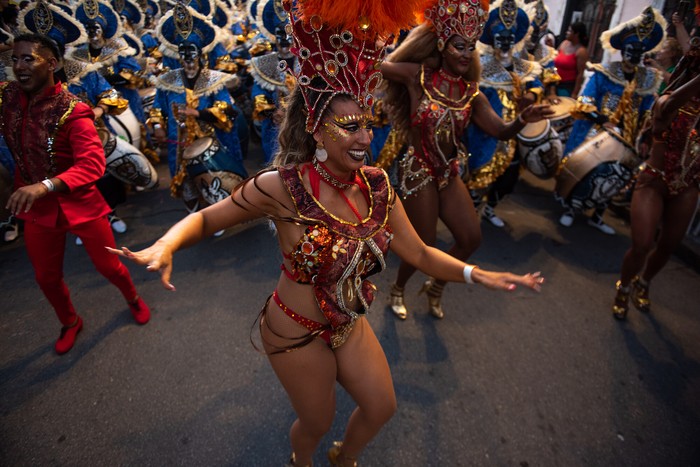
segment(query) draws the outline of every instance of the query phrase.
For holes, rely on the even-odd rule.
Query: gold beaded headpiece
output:
[[[485,22],[488,18],[489,4],[488,0],[439,0],[425,10],[425,18],[430,22],[438,37],[438,49],[442,51],[450,38],[454,35],[459,35],[469,42],[476,42],[482,34]]]
[[[290,17],[290,23],[287,27],[293,38],[292,52],[299,58],[299,68],[292,71],[304,97],[307,109],[306,128],[307,133],[314,133],[318,127],[320,118],[333,97],[341,94],[350,96],[364,109],[371,108],[374,102],[374,89],[383,81],[379,66],[385,55],[385,49],[393,34],[416,23],[416,13],[424,4],[424,0],[350,0],[342,1],[314,0],[284,0],[284,7]],[[280,61],[282,68],[286,68],[286,61]]]

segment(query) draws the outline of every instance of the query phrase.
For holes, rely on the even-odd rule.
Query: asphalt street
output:
[[[360,456],[362,466],[700,466],[700,273],[676,255],[651,285],[652,313],[642,314],[632,308],[626,323],[613,320],[610,310],[622,255],[631,243],[625,219],[607,215],[619,235],[607,236],[587,226],[582,217],[569,229],[558,225],[559,210],[551,194],[552,182],[526,177],[497,210],[507,225],[501,230],[483,222],[483,244],[471,260],[482,267],[519,272],[541,271],[547,280],[543,292],[500,293],[462,284],[449,284],[444,295],[445,320],[437,320],[428,315],[426,297],[416,295],[425,276],[418,274],[407,285],[408,320],[399,322],[386,308],[399,259],[390,254],[387,271],[374,278],[380,292],[368,317],[388,356],[398,399],[398,412]],[[134,323],[117,289],[96,273],[83,249],[67,239],[65,275],[76,305],[86,324],[74,348],[62,357],[52,351],[61,326],[34,281],[22,240],[0,247],[0,466],[281,466],[289,459],[288,429],[295,415],[265,356],[255,352],[250,342],[251,326],[280,273],[277,241],[265,222],[253,222],[176,254],[173,279],[177,292],[164,291],[155,275],[129,263],[140,293],[152,308],[152,321],[142,328]],[[133,193],[118,211],[130,227],[116,242],[137,249],[150,244],[186,213],[181,202],[168,196],[167,182],[155,190]],[[324,452],[339,438],[354,404],[339,386],[336,420],[314,459],[316,465],[327,465]],[[438,246],[448,248],[452,237],[441,225]]]

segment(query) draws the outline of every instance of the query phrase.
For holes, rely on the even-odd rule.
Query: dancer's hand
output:
[[[483,270],[476,267],[472,272],[472,277],[475,283],[479,283],[490,289],[513,291],[520,285],[527,287],[535,291],[539,292],[544,281],[540,272],[530,273],[523,275],[518,275],[508,272],[498,272]]]
[[[111,253],[121,256],[141,265],[146,265],[147,271],[158,271],[161,275],[161,281],[164,287],[169,290],[176,291],[175,287],[170,281],[172,270],[173,251],[169,244],[165,241],[159,240],[151,246],[143,250],[133,252],[124,246],[119,249],[107,247],[107,250]]]
[[[15,216],[23,212],[29,212],[35,201],[49,194],[48,188],[43,183],[39,182],[21,187],[12,193],[5,207],[7,209]]]

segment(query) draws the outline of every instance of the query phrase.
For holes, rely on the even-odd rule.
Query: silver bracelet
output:
[[[518,118],[519,122],[523,124],[523,125],[527,125],[529,123],[523,119],[522,114],[521,112],[518,116]]]
[[[474,284],[473,278],[472,277],[472,273],[473,269],[477,268],[479,266],[471,265],[465,265],[464,269],[463,270],[463,275],[466,283],[470,284]]]
[[[42,181],[41,183],[47,188],[49,192],[54,192],[55,190],[55,186],[53,182],[49,179],[47,178],[43,180]]]

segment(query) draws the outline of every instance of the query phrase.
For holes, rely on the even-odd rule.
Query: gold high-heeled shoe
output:
[[[642,284],[640,276],[635,276],[631,283],[631,297],[633,305],[641,312],[647,313],[650,312],[649,287],[649,284]]]
[[[444,284],[442,285],[437,284],[433,278],[429,278],[423,285],[419,292],[419,296],[422,293],[426,293],[428,299],[429,313],[433,316],[438,319],[444,318],[444,311],[441,306],[441,299],[444,288]]]
[[[616,294],[612,308],[613,315],[616,319],[623,320],[625,319],[629,307],[628,303],[629,299],[629,287],[623,288],[619,279],[616,283]]]
[[[404,321],[407,317],[408,312],[405,306],[404,301],[404,288],[399,286],[395,283],[391,286],[390,299],[390,305],[391,309],[395,316]]]
[[[292,452],[289,462],[286,466],[287,467],[311,467],[313,466],[313,462],[303,465],[303,466],[296,463],[296,457],[294,452]]]
[[[357,463],[356,459],[355,459],[342,455],[342,441],[334,441],[332,447],[328,451],[327,455],[331,466],[336,467],[357,467]]]

